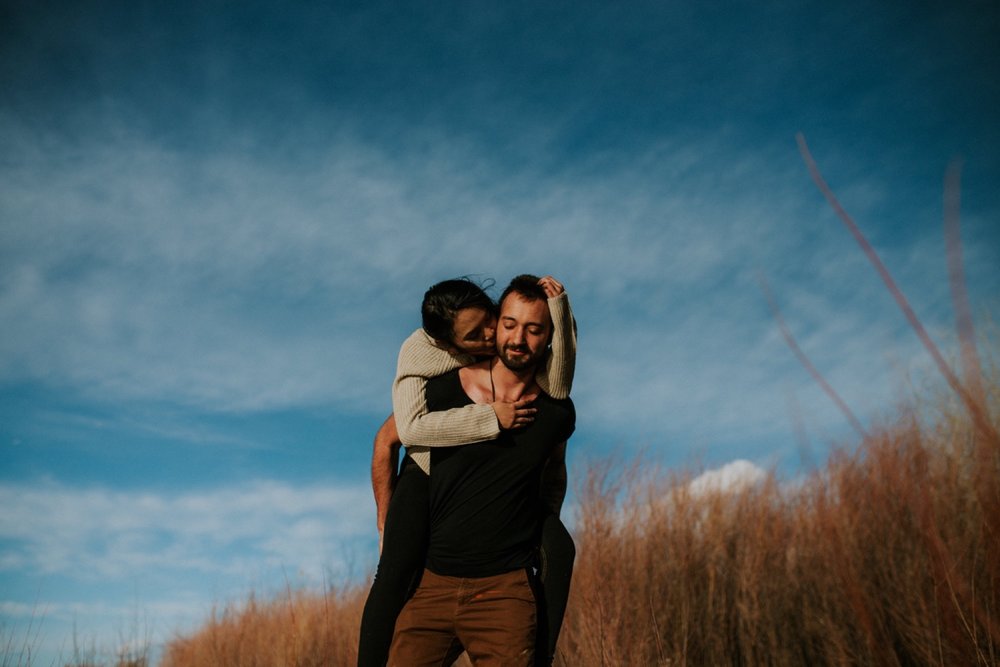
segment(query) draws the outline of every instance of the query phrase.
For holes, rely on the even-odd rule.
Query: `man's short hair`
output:
[[[452,342],[454,320],[458,311],[465,308],[476,307],[491,313],[496,313],[496,305],[484,290],[492,287],[492,280],[479,285],[468,277],[440,281],[429,288],[424,295],[421,311],[423,328],[427,334],[437,341],[448,343]]]
[[[512,279],[510,283],[502,293],[498,303],[501,307],[506,298],[511,294],[516,294],[526,301],[548,300],[544,289],[539,283],[540,278],[530,274],[521,274]]]

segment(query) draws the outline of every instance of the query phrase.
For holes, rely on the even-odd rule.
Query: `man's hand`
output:
[[[551,276],[545,276],[538,281],[538,285],[542,287],[545,292],[547,297],[550,298],[556,297],[564,292],[564,286]]]
[[[497,416],[498,422],[502,430],[509,430],[526,426],[532,422],[537,409],[529,406],[531,406],[533,399],[524,399],[514,402],[509,402],[497,401],[490,404]]]

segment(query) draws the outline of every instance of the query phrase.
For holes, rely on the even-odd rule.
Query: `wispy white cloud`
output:
[[[655,429],[661,414],[672,414],[705,439],[719,423],[764,433],[781,418],[788,369],[753,276],[758,269],[768,276],[803,347],[826,363],[820,367],[857,387],[872,387],[872,356],[904,340],[893,304],[807,178],[793,146],[739,147],[719,138],[686,142],[665,139],[634,155],[594,154],[574,164],[525,163],[520,169],[483,155],[480,148],[424,127],[426,142],[411,137],[396,154],[344,131],[295,160],[231,146],[207,154],[168,147],[125,127],[77,146],[56,138],[43,149],[38,137],[6,117],[0,130],[22,158],[3,167],[4,268],[0,269],[0,317],[11,324],[0,346],[0,378],[37,380],[105,397],[162,399],[211,410],[252,409],[331,403],[347,410],[383,411],[398,342],[417,321],[417,303],[427,284],[453,274],[480,273],[501,279],[523,270],[557,273],[569,287],[582,331],[577,397],[583,415],[598,415],[605,426],[640,425]],[[887,261],[933,322],[939,321],[946,294],[936,215],[927,213],[897,246],[889,246]],[[841,185],[842,197],[860,218],[892,196],[883,180],[867,173]],[[970,252],[970,276],[982,275],[989,252]],[[915,357],[904,341],[900,359]]]
[[[368,574],[375,560],[374,509],[367,483],[348,485],[320,484],[300,485],[260,479],[252,483],[170,493],[128,491],[53,483],[0,483],[0,581],[5,583],[0,608],[0,622],[19,642],[23,638],[41,655],[69,657],[77,640],[84,649],[114,652],[125,641],[151,642],[154,648],[178,633],[191,631],[218,605],[243,602],[251,591],[268,597],[288,586],[318,589],[330,581],[360,580]]]
[[[0,484],[0,539],[4,543],[0,564],[7,574],[20,573],[35,577],[55,575],[79,581],[121,581],[159,571],[165,576],[211,575],[249,577],[268,568],[286,567],[290,572],[302,572],[318,581],[329,570],[345,571],[349,564],[343,558],[371,539],[374,512],[358,511],[372,506],[368,485],[339,486],[329,485],[293,486],[284,483],[260,481],[249,484],[219,489],[168,494],[116,491],[105,488],[83,488],[54,484]]]

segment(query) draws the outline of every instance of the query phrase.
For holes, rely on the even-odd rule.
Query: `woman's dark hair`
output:
[[[463,308],[477,307],[491,313],[496,313],[496,305],[484,290],[493,286],[493,280],[487,280],[481,286],[467,277],[439,282],[428,289],[424,296],[421,310],[423,328],[428,335],[440,342],[452,342],[453,328],[456,313]]]

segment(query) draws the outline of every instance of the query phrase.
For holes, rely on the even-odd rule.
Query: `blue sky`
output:
[[[43,656],[71,650],[71,632],[108,647],[137,625],[156,642],[197,624],[215,604],[293,584],[311,586],[366,575],[375,560],[374,509],[367,478],[371,436],[387,413],[397,346],[418,323],[419,300],[430,283],[464,274],[505,282],[521,271],[554,275],[566,284],[581,330],[575,397],[580,417],[570,461],[642,451],[672,467],[717,468],[740,459],[793,476],[852,434],[847,423],[786,348],[757,285],[764,274],[801,346],[866,425],[892,413],[902,396],[932,378],[927,357],[869,264],[811,182],[794,140],[802,132],[829,183],[868,236],[937,341],[955,353],[942,227],[942,181],[950,159],[963,159],[962,228],[969,292],[982,331],[995,321],[1000,291],[1000,78],[1000,10],[994,2],[949,3],[776,2],[296,3],[4,3],[0,25],[0,576],[0,621],[18,630],[40,617]]]

